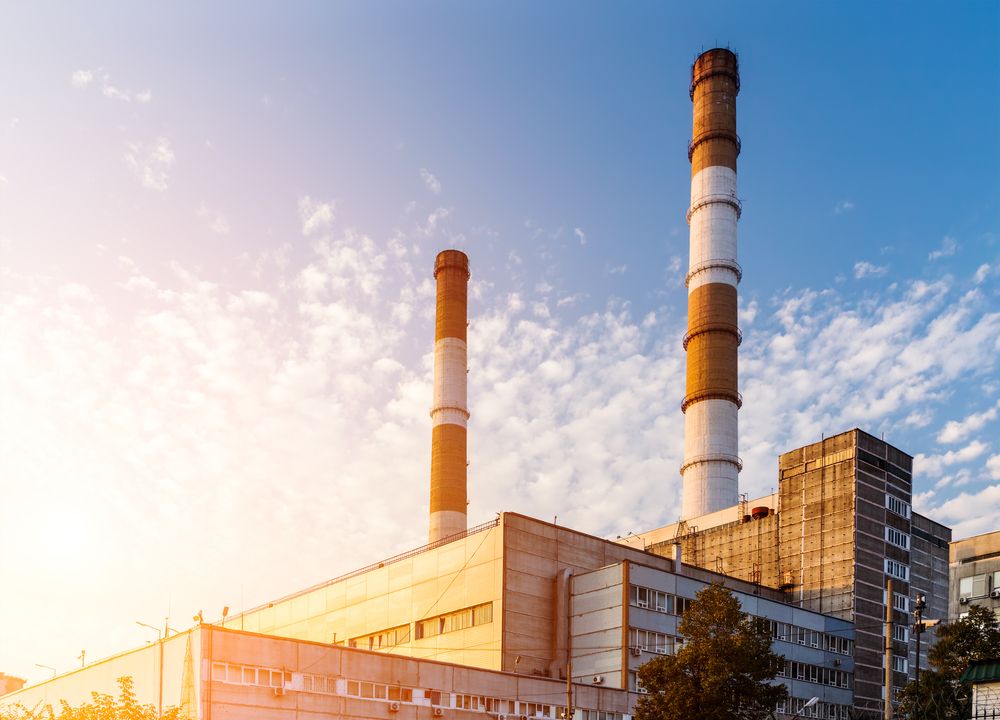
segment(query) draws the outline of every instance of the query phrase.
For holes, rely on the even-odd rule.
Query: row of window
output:
[[[251,666],[234,665],[223,663],[213,663],[212,670],[212,680],[233,684],[252,685],[281,688],[292,682],[292,674],[281,670]],[[325,676],[319,676],[324,679],[323,687],[325,687]]]
[[[850,672],[793,661],[786,660],[783,667],[778,670],[778,677],[804,681],[829,686],[849,689],[853,687],[853,676]]]
[[[315,674],[292,672],[271,668],[216,662],[212,663],[212,680],[229,684],[252,685],[288,690],[346,696],[390,702],[397,702],[467,710],[493,714],[501,714],[561,720],[565,708],[555,705],[486,696],[444,692],[425,688],[415,688]],[[624,720],[622,714],[576,707],[575,720]]]
[[[898,579],[908,582],[910,569],[908,565],[896,561],[889,558],[885,558],[884,565],[885,574]]]
[[[410,641],[410,626],[407,624],[348,640],[348,647],[372,650],[385,649],[390,649]]]
[[[491,601],[482,604],[419,621],[415,625],[415,639],[421,639],[485,624],[491,623],[493,619],[493,605]]]
[[[816,648],[821,648],[828,652],[849,656],[853,655],[853,641],[847,638],[782,622],[762,618],[765,628],[769,633],[773,640],[789,642]]]
[[[885,541],[904,550],[910,550],[910,536],[906,533],[900,531],[895,528],[887,526],[885,528]]]
[[[961,578],[959,581],[959,596],[970,598],[984,597],[990,594],[991,589],[1000,589],[1000,571],[992,573],[992,578],[989,573],[982,574]],[[992,588],[990,581],[992,579]]]
[[[629,628],[629,647],[634,649],[661,654],[674,654],[677,641],[677,638],[658,632],[634,628]]]
[[[893,513],[908,520],[911,518],[911,508],[908,503],[894,496],[887,494],[886,497],[886,508]]]
[[[801,698],[790,698],[779,703],[776,709],[776,713],[796,717],[809,717],[830,720],[848,720],[851,716],[852,706],[822,702],[818,702],[810,707],[804,707],[808,700]]]
[[[657,590],[636,585],[630,585],[630,604],[635,607],[652,610],[672,615],[682,615],[688,608],[692,600],[682,597],[676,596]]]
[[[852,655],[852,643],[849,639],[761,617],[772,639],[806,645],[845,655]],[[676,596],[657,590],[636,585],[630,585],[630,604],[635,607],[653,610],[664,613],[680,615],[684,613],[692,601],[687,598]],[[656,640],[649,642],[629,642],[630,647],[640,647],[648,649],[661,646]],[[672,647],[664,653],[669,654],[673,652]],[[649,650],[653,652],[661,652],[657,650]]]

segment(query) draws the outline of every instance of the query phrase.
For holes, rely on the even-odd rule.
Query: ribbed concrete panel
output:
[[[737,502],[739,469],[737,412],[741,402],[738,387],[738,347],[741,340],[737,324],[737,286],[742,276],[737,260],[737,224],[742,210],[736,194],[736,161],[741,145],[736,132],[736,96],[739,90],[738,62],[731,50],[714,49],[700,55],[692,68],[691,95],[693,106],[693,124],[689,155],[692,165],[691,202],[687,214],[690,230],[689,270],[686,280],[689,293],[688,331],[683,339],[687,357],[686,391],[682,406],[685,416],[685,456],[680,470],[684,479],[682,518],[690,518],[721,510]]]

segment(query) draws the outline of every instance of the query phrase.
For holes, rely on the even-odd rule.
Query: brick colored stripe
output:
[[[432,435],[430,512],[451,511],[466,513],[467,499],[466,481],[467,477],[467,433],[464,427],[451,424],[443,424],[433,427]]]
[[[704,53],[697,59],[693,68],[691,90],[693,106],[692,156],[692,175],[709,166],[724,166],[735,170],[739,150],[736,129],[736,97],[739,91],[738,66],[736,56],[730,51],[721,49]]]
[[[456,250],[445,250],[437,256],[434,273],[437,283],[436,310],[436,341],[449,336],[467,341],[467,307],[468,281],[470,276],[468,258],[464,253]]]

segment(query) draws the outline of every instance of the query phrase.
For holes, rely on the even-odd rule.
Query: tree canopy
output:
[[[657,657],[644,664],[638,671],[638,679],[648,693],[641,697],[636,708],[636,720],[764,720],[787,695],[786,686],[771,684],[785,660],[771,649],[771,639],[760,620],[751,618],[743,613],[738,600],[722,585],[714,584],[701,590],[680,620],[679,631],[685,642],[675,655]]]
[[[990,608],[971,605],[967,616],[947,625],[939,625],[936,634],[937,640],[928,653],[929,669],[921,673],[920,682],[911,681],[902,690],[897,715],[904,718],[919,718],[929,720],[963,720],[969,717],[971,706],[971,688],[958,680],[971,661],[997,658],[1000,653],[1000,622]]]
[[[117,679],[119,690],[118,698],[108,694],[94,692],[91,696],[92,700],[75,707],[70,706],[66,701],[62,701],[58,710],[49,705],[31,708],[20,705],[0,708],[0,720],[158,720],[157,708],[153,705],[139,703],[134,690],[133,679],[129,676],[124,676]],[[162,720],[182,720],[178,707],[164,708]]]

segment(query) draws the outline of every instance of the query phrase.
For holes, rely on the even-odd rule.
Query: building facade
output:
[[[912,456],[856,428],[780,455],[777,493],[627,539],[655,553],[669,555],[675,542],[681,543],[687,562],[779,590],[796,606],[851,621],[855,624],[855,705],[862,709],[878,709],[884,701],[884,659],[887,580],[893,581],[893,689],[898,691],[915,673],[916,638],[911,637],[911,601],[918,593],[926,596],[925,618],[944,618],[948,605],[948,551],[951,529],[912,511]],[[926,651],[933,641],[932,632],[922,636],[920,665],[926,668]]]
[[[953,542],[950,547],[950,589],[947,619],[954,620],[964,616],[970,605],[981,605],[989,608],[1000,617],[1000,530]]]
[[[210,625],[204,625],[151,646],[100,662],[4,697],[0,704],[88,700],[90,691],[114,692],[114,678],[132,674],[140,701],[178,706],[208,720],[213,712],[232,714],[232,706],[247,705],[237,717],[257,717],[282,708],[337,717],[423,716],[438,710],[556,718],[569,686],[577,720],[626,720],[643,690],[636,683],[637,667],[654,656],[673,653],[683,641],[677,631],[678,618],[700,589],[713,582],[723,582],[739,599],[745,612],[766,619],[777,651],[787,659],[783,681],[792,693],[788,714],[814,696],[820,698],[818,717],[845,718],[854,700],[854,626],[850,621],[787,605],[782,592],[724,576],[668,558],[517,514],[505,513],[495,522],[469,530],[465,535],[406,553]]]

